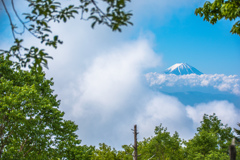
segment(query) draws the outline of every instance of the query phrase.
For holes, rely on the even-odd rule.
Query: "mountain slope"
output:
[[[204,74],[195,68],[191,66],[186,63],[177,63],[167,69],[164,73],[167,74],[183,75],[188,74],[195,74],[199,75]]]
[[[234,104],[237,108],[240,108],[240,101],[239,96],[226,93],[207,93],[196,91],[189,91],[185,92],[162,92],[168,95],[170,95],[176,97],[185,105],[189,105],[193,106],[197,104],[204,103],[208,103],[212,101],[221,101],[225,100],[229,102]]]

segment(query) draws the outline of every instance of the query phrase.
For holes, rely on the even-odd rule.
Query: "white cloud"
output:
[[[239,110],[235,108],[234,104],[230,103],[227,101],[211,101],[213,102],[197,104],[195,107],[187,106],[186,108],[188,116],[189,117],[192,119],[196,126],[198,126],[200,125],[200,121],[202,121],[202,118],[204,114],[212,115],[214,112],[222,122],[223,124],[227,124],[231,126],[236,126],[238,120],[239,114]]]
[[[231,127],[237,127],[238,119],[240,115],[240,110],[235,107],[234,104],[230,103],[227,101],[212,101],[208,103],[201,103],[194,106],[185,106],[179,101],[176,98],[162,94],[154,94],[145,106],[141,113],[137,117],[137,123],[140,127],[142,137],[148,137],[153,135],[153,131],[156,126],[162,123],[163,127],[167,127],[168,131],[173,134],[176,130],[180,135],[180,137],[186,140],[193,137],[197,127],[199,127],[202,120],[204,114],[213,115],[214,112],[219,119],[220,119],[223,124],[227,124]]]
[[[148,98],[147,94],[149,91],[145,85],[143,73],[146,69],[157,66],[161,62],[161,57],[156,54],[151,48],[151,44],[145,39],[140,39],[134,41],[130,41],[124,44],[120,44],[109,49],[101,52],[90,61],[83,72],[76,71],[74,76],[67,72],[63,71],[65,75],[63,78],[70,76],[76,78],[69,83],[62,86],[62,92],[61,94],[64,98],[61,106],[66,113],[67,117],[75,121],[79,126],[79,134],[84,143],[97,145],[100,142],[110,143],[111,145],[118,144],[128,144],[132,136],[130,129],[134,126],[134,118],[138,110],[143,107]]]
[[[235,75],[229,75],[229,76],[222,74],[206,74],[198,75],[194,74],[184,75],[164,74],[153,73],[150,73],[146,74],[146,77],[151,86],[155,86],[160,88],[165,87],[179,87],[186,86],[194,88],[195,87],[208,87],[216,89],[220,91],[230,92],[231,93],[236,95],[240,95],[240,80],[239,76]]]
[[[147,41],[145,40],[139,40],[135,42],[131,42],[110,51],[95,58],[91,65],[87,68],[85,72],[79,76],[79,81],[77,85],[77,92],[82,93],[79,95],[79,101],[74,108],[74,114],[78,114],[84,115],[87,110],[92,107],[105,115],[104,117],[117,110],[127,105],[123,104],[132,98],[131,95],[135,95],[142,87],[141,84],[142,74],[143,70],[152,67],[156,66],[159,62],[160,58],[152,51]]]
[[[155,94],[151,93],[152,94],[151,98],[146,104],[143,109],[138,115],[136,119],[137,119],[137,124],[139,124],[141,131],[141,137],[148,137],[154,134],[153,129],[161,123],[162,123],[163,127],[167,127],[168,131],[172,133],[176,131],[179,133],[181,138],[183,138],[187,139],[192,136],[193,136],[194,130],[192,126],[192,121],[186,116],[186,112],[185,107],[177,98],[159,93]]]

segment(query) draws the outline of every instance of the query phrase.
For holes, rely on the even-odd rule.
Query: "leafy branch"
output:
[[[15,15],[11,15],[5,3],[5,0],[1,0],[2,4],[10,22],[11,30],[14,40],[12,47],[8,50],[0,50],[0,55],[6,55],[10,57],[15,57],[18,61],[13,63],[19,68],[24,67],[36,67],[40,72],[43,66],[47,68],[47,60],[52,57],[47,54],[44,49],[41,49],[35,46],[27,47],[23,46],[24,39],[17,36],[22,36],[26,30],[34,37],[40,40],[42,44],[52,47],[56,49],[58,45],[64,42],[58,38],[58,35],[52,35],[52,31],[51,29],[50,22],[55,22],[57,23],[64,22],[64,23],[73,18],[80,13],[82,14],[80,19],[84,20],[83,16],[90,11],[90,13],[85,20],[92,20],[92,29],[97,24],[103,24],[108,26],[114,31],[121,31],[121,27],[129,24],[133,25],[130,21],[132,14],[124,11],[127,2],[130,2],[130,0],[103,0],[101,1],[107,5],[105,13],[99,6],[96,0],[80,0],[80,6],[73,5],[69,5],[62,8],[61,3],[55,0],[25,0],[28,2],[28,6],[31,10],[27,13],[23,13],[24,18],[21,18],[17,11],[14,4],[14,0],[11,0],[11,6]],[[12,16],[16,16],[18,20],[23,27],[23,29],[21,32],[17,32],[17,26],[13,22]]]
[[[195,10],[195,14],[201,16],[199,17],[203,17],[203,20],[205,20],[211,23],[211,24],[215,24],[218,21],[222,19],[228,20],[233,21],[231,20],[236,20],[236,21],[232,27],[231,31],[229,31],[233,34],[236,34],[240,36],[240,19],[239,21],[240,15],[240,1],[238,0],[216,0],[213,2],[206,1],[203,7],[200,7]]]

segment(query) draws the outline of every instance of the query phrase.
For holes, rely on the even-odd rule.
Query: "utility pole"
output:
[[[134,147],[133,145],[134,151],[133,160],[137,160],[138,155],[137,152],[137,133],[138,135],[137,129],[137,125],[134,125],[134,131],[133,129],[134,137]]]
[[[230,160],[236,160],[236,153],[235,142],[235,138],[233,138],[232,141],[231,145],[229,146],[229,150]]]

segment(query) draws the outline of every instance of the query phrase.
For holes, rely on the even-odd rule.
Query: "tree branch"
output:
[[[10,22],[12,33],[15,40],[16,38],[14,32],[15,26],[13,25],[11,17],[5,4],[4,0],[1,0],[3,4],[5,10],[8,16]]]
[[[23,150],[23,149],[25,145],[28,140],[27,137],[26,139],[22,144],[20,147],[19,153],[20,152]]]
[[[30,151],[33,147],[32,145],[29,149],[23,156],[24,157],[29,153],[27,152],[31,152]]]
[[[38,38],[40,38],[34,34],[34,33],[29,30],[29,28],[25,25],[25,21],[24,23],[21,18],[19,16],[15,8],[13,0],[11,0],[12,7],[14,12],[16,16],[23,26],[23,28],[24,28],[22,33],[17,33],[20,34],[20,35],[24,33],[25,29],[31,34],[35,37]],[[16,31],[15,32],[16,34]]]
[[[106,14],[98,6],[94,0],[91,0],[92,3],[93,3],[93,4],[97,9],[99,11],[98,13],[100,17],[104,17],[111,22],[111,19],[106,16]],[[102,13],[100,14],[100,13]],[[102,15],[101,15],[102,14]]]
[[[153,156],[148,159],[149,160],[153,158],[154,156],[155,158],[155,153]]]

